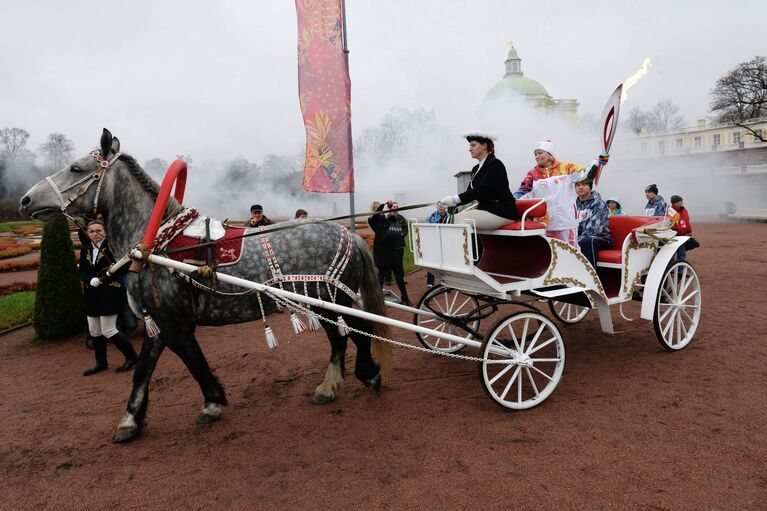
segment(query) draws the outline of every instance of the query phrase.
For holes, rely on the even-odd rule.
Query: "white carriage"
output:
[[[688,262],[674,260],[676,249],[689,238],[677,235],[662,217],[613,216],[610,220],[613,247],[599,252],[596,269],[573,245],[545,236],[544,225],[533,219],[545,215],[547,205],[541,200],[517,200],[518,221],[492,231],[477,230],[474,225],[413,223],[411,232],[415,263],[435,274],[442,283],[424,293],[414,313],[414,324],[465,339],[460,343],[440,335],[417,334],[422,344],[432,350],[453,353],[469,345],[480,349],[480,378],[487,394],[500,406],[510,409],[525,409],[538,405],[554,391],[565,367],[565,348],[562,335],[556,324],[535,307],[547,300],[552,316],[565,323],[577,323],[593,309],[597,309],[602,330],[608,334],[618,331],[613,322],[612,309],[618,309],[624,325],[630,320],[624,315],[623,304],[632,300],[641,300],[641,319],[632,325],[653,322],[656,335],[665,350],[681,350],[690,343],[698,326],[701,310],[701,291],[698,275]],[[510,311],[485,332],[480,328],[481,322],[502,308]]]

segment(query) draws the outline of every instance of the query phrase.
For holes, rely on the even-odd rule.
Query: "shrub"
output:
[[[26,259],[28,260],[14,261],[6,261],[0,262],[0,273],[5,272],[25,271],[37,269],[41,262],[37,259]]]
[[[3,259],[15,257],[29,253],[32,251],[32,247],[28,245],[24,244],[13,244],[9,245],[0,245],[0,259]]]
[[[68,224],[63,216],[44,226],[41,248],[40,269],[38,275],[34,317],[34,327],[40,339],[55,339],[65,337],[81,330],[85,316],[83,299],[80,281],[78,276]]]
[[[21,224],[23,225],[12,225],[11,228],[12,232],[18,235],[37,234],[41,233],[43,230],[43,226],[38,224],[27,225]]]
[[[23,291],[34,291],[36,288],[36,282],[27,282],[17,281],[12,283],[4,285],[0,285],[0,296],[4,296]]]

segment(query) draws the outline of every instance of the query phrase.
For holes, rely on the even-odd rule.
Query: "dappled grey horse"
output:
[[[159,336],[145,336],[134,376],[126,413],[118,425],[114,440],[120,442],[136,437],[143,427],[148,401],[149,381],[165,345],[179,356],[200,386],[205,402],[197,422],[212,422],[220,418],[221,406],[227,404],[224,389],[212,372],[194,334],[197,325],[219,325],[252,321],[267,315],[277,310],[277,304],[263,293],[261,308],[257,294],[236,294],[240,291],[207,278],[208,285],[232,294],[227,295],[201,290],[162,266],[128,274],[128,292],[133,306],[145,309],[160,328]],[[20,212],[45,222],[61,214],[94,216],[101,212],[106,223],[112,249],[117,257],[124,254],[142,238],[158,194],[159,186],[144,172],[133,158],[120,152],[120,141],[105,129],[101,137],[100,148],[36,184],[22,197]],[[283,275],[324,276],[340,250],[339,240],[347,240],[348,262],[338,280],[350,290],[359,291],[365,311],[385,316],[385,306],[366,243],[356,235],[349,236],[338,224],[312,221],[283,224],[288,228],[269,233],[268,237]],[[378,390],[381,383],[380,367],[373,358],[373,354],[384,369],[388,368],[391,345],[373,339],[371,352],[371,337],[354,331],[383,334],[381,325],[350,316],[343,316],[351,331],[347,336],[339,332],[339,327],[326,321],[321,322],[331,344],[331,354],[324,381],[316,388],[313,401],[319,403],[331,402],[342,382],[347,341],[350,336],[357,346],[355,374],[366,386]],[[261,283],[273,278],[259,235],[245,238],[242,257],[239,262],[225,269],[228,274]],[[299,292],[329,301],[332,286],[314,284],[305,288],[299,283]],[[184,209],[171,196],[162,221],[169,220]],[[351,306],[354,299],[339,290],[333,298],[340,305]],[[326,319],[338,319],[325,311],[316,310]]]

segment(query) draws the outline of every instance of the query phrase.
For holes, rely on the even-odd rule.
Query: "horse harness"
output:
[[[103,175],[120,156],[120,152],[115,153],[113,157],[109,159],[104,158],[100,149],[93,149],[90,154],[99,164],[99,169],[95,172],[62,189],[61,190],[49,176],[44,179],[49,185],[59,199],[61,211],[66,214],[69,206],[81,196],[85,194],[94,183],[97,183],[92,212],[96,215],[99,195],[103,181],[102,180]],[[64,198],[64,193],[78,187],[76,193],[72,195],[66,201]]]
[[[354,242],[353,234],[347,229],[341,227],[338,246],[334,257],[324,275],[310,274],[296,274],[284,275],[281,270],[277,256],[273,248],[268,232],[268,226],[260,226],[251,234],[258,235],[263,253],[272,278],[262,283],[268,286],[278,286],[283,290],[283,284],[291,283],[295,289],[296,283],[304,282],[304,292],[307,293],[307,284],[316,283],[318,296],[321,283],[324,283],[334,303],[339,289],[360,305],[361,296],[340,280],[351,258]],[[168,220],[160,227],[151,251],[155,253],[164,253],[167,246],[177,236],[199,215],[198,211],[192,208],[185,208],[180,212]],[[209,268],[214,268],[215,261],[207,261]],[[221,293],[209,287],[209,291]]]

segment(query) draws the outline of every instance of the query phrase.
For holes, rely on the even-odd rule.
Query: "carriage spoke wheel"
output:
[[[541,313],[524,311],[513,314],[499,321],[493,328],[481,348],[479,367],[480,379],[487,395],[503,408],[518,410],[531,408],[541,403],[554,391],[560,380],[565,366],[565,352],[563,339],[556,325]]]
[[[549,307],[551,312],[556,319],[567,324],[574,324],[579,322],[587,316],[591,308],[568,303],[551,300],[549,302]]]
[[[436,311],[443,315],[457,317],[464,317],[480,306],[477,298],[454,289],[447,288],[443,286],[437,286],[426,292],[419,302],[418,308],[427,311]],[[413,324],[427,328],[469,339],[473,338],[472,334],[446,320],[418,314],[414,314]],[[465,345],[430,335],[417,333],[416,335],[423,346],[436,351],[451,353],[460,351]],[[468,323],[468,326],[476,331],[479,327],[480,319]]]
[[[689,263],[681,261],[670,266],[662,278],[656,301],[653,323],[658,340],[665,349],[673,351],[685,348],[691,341],[699,324],[701,311],[701,291],[700,282],[696,273]]]

